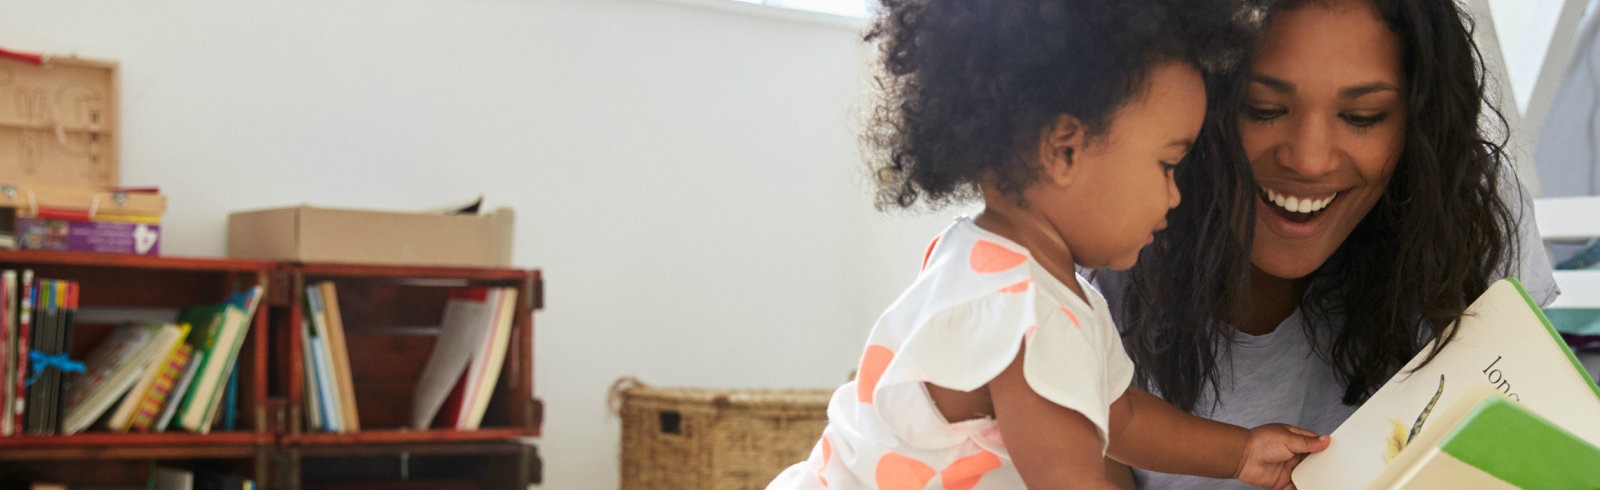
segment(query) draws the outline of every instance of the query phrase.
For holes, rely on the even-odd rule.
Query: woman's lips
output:
[[[1312,198],[1306,199],[1291,196],[1264,189],[1259,194],[1257,213],[1272,233],[1285,238],[1302,239],[1315,236],[1322,230],[1322,223],[1329,220],[1323,218],[1329,211],[1343,203],[1344,192],[1337,192],[1321,199]],[[1300,209],[1312,209],[1311,213],[1292,211],[1273,201],[1275,196],[1279,202],[1285,202]],[[1306,201],[1310,201],[1311,206],[1307,207]]]

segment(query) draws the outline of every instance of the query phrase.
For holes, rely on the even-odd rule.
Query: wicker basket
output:
[[[826,408],[831,392],[826,390],[724,390],[650,387],[626,377],[612,387],[613,409],[622,419],[621,462],[621,490],[762,490],[782,469],[806,459],[827,424]]]

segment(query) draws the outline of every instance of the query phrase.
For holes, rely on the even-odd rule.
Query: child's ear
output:
[[[1087,128],[1078,118],[1068,114],[1060,114],[1043,130],[1039,140],[1038,159],[1042,179],[1046,182],[1058,186],[1066,186],[1070,181],[1085,145]]]

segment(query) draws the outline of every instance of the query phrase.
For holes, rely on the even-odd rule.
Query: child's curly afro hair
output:
[[[919,200],[934,206],[977,197],[977,184],[992,170],[1002,194],[1018,196],[1036,179],[1035,165],[1022,149],[1035,147],[1042,130],[1060,114],[1070,114],[1086,124],[1090,137],[1104,132],[1116,110],[1141,90],[1152,67],[1164,61],[1178,61],[1213,70],[1238,61],[1249,40],[1249,17],[1236,0],[881,0],[882,6],[866,39],[879,41],[882,67],[876,79],[882,94],[865,138],[878,187],[878,208],[912,208]]]

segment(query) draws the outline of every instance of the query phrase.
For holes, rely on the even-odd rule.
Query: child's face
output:
[[[1206,108],[1205,88],[1200,72],[1186,63],[1169,62],[1157,65],[1150,73],[1145,89],[1116,113],[1107,130],[1100,137],[1091,139],[1073,154],[1071,175],[1066,186],[1037,185],[1030,189],[1052,195],[1029,196],[1029,201],[1038,205],[1062,237],[1078,265],[1093,268],[1128,269],[1136,263],[1139,251],[1153,240],[1153,234],[1167,226],[1165,215],[1181,201],[1172,175],[1173,167],[1187,155],[1202,125]]]

